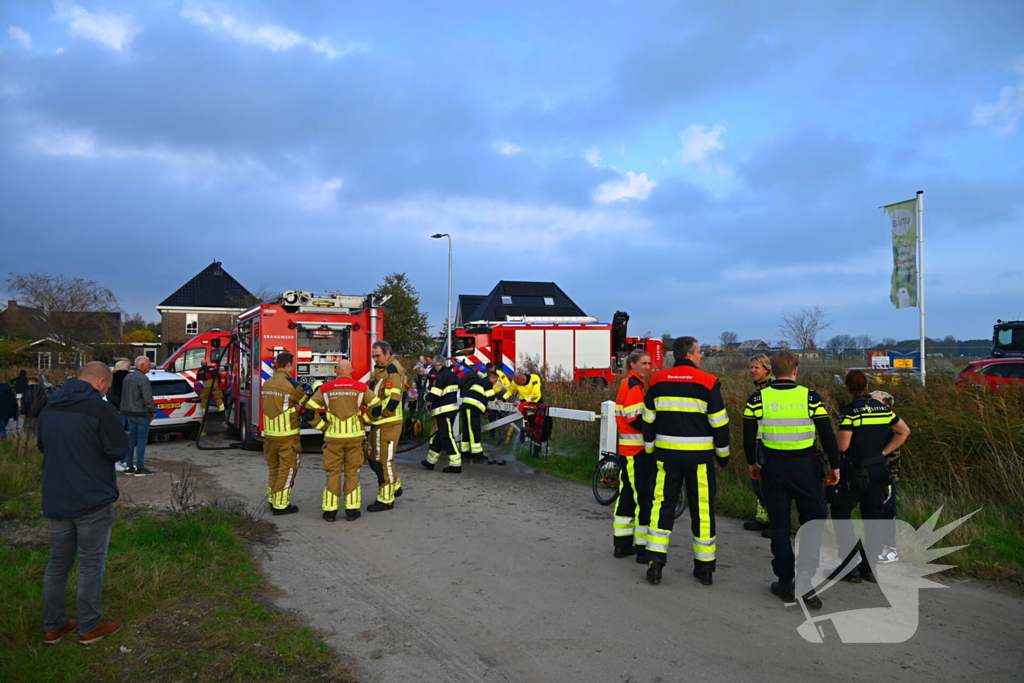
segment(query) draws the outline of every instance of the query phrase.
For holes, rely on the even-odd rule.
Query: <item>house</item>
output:
[[[769,344],[766,341],[758,339],[742,341],[738,347],[738,351],[742,353],[749,353],[753,354],[758,353],[763,353],[770,348]]]
[[[161,316],[162,330],[160,363],[175,350],[190,339],[213,328],[229,330],[235,326],[238,315],[257,303],[256,298],[225,270],[219,260],[212,263],[183,285],[156,307]]]
[[[27,357],[29,363],[40,370],[59,368],[74,369],[93,359],[102,347],[119,341],[121,337],[121,313],[108,311],[92,312],[56,312],[48,314],[40,309],[9,300],[3,314],[3,328],[11,338],[30,340],[15,350]]]
[[[567,318],[575,321],[588,317],[584,312],[555,282],[538,282],[506,281],[499,281],[488,295],[459,295],[455,328],[463,328],[471,322],[505,322],[523,317],[548,319],[559,318]]]

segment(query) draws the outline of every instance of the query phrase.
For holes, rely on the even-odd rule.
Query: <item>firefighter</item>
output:
[[[541,379],[539,375],[534,373],[525,373],[517,371],[513,376],[511,389],[510,393],[518,396],[521,401],[529,403],[537,403],[541,402],[542,391],[541,390]]]
[[[763,505],[763,499],[760,480],[750,479],[752,489],[756,499],[756,510],[754,519],[744,522],[743,529],[754,531],[760,531],[763,537],[770,538],[770,527],[767,513]],[[766,355],[762,354],[751,358],[749,366],[752,379],[757,390],[763,389],[768,386],[772,379],[770,360]]]
[[[204,414],[209,408],[209,403],[212,398],[215,403],[217,411],[224,411],[223,393],[220,387],[220,372],[216,363],[209,359],[204,361],[196,376],[197,381],[203,383],[200,393],[200,402],[203,407]]]
[[[831,507],[832,520],[849,520],[853,509],[859,506],[862,520],[878,520],[887,519],[884,508],[889,492],[891,474],[886,459],[905,442],[910,433],[909,427],[884,403],[869,395],[867,375],[861,370],[852,370],[845,376],[845,385],[853,400],[841,410],[837,439],[839,452],[843,455],[841,465],[843,482]],[[836,537],[840,547],[840,558],[850,548],[850,560],[857,551],[861,556],[860,563],[841,578],[846,581],[859,584],[861,580],[877,583],[873,570],[882,550],[886,534],[881,534],[882,526],[895,526],[895,521],[889,524],[865,524],[864,544],[857,549],[850,524],[835,523]],[[837,577],[846,563],[846,559],[829,578]]]
[[[646,563],[647,530],[650,522],[652,499],[652,457],[644,451],[642,428],[645,393],[651,374],[651,357],[645,350],[634,349],[626,359],[627,376],[621,383],[617,393],[615,411],[618,434],[617,452],[620,457],[621,474],[613,524],[614,558],[621,558],[635,554],[638,563]]]
[[[503,400],[511,398],[512,394],[510,388],[506,375],[500,371],[492,368],[487,371],[487,378],[491,385],[492,395],[495,400]]]
[[[436,371],[436,379],[427,396],[427,404],[436,427],[431,439],[427,456],[420,464],[432,471],[442,455],[447,456],[449,463],[441,472],[448,473],[461,473],[461,456],[454,434],[454,423],[458,415],[459,381],[457,375],[451,368],[446,366],[445,359],[441,354],[433,358],[433,366]]]
[[[317,412],[310,425],[324,432],[323,466],[327,476],[322,498],[323,519],[330,522],[336,521],[340,502],[343,494],[346,519],[352,522],[361,516],[361,488],[359,484],[359,470],[364,460],[363,446],[365,439],[365,430],[362,414],[366,408],[371,408],[380,401],[363,382],[352,379],[352,363],[347,360],[340,360],[336,365],[336,379],[320,384],[306,406],[315,410],[325,409],[324,419]],[[342,472],[344,472],[344,489],[342,489]]]
[[[301,446],[299,426],[299,412],[307,400],[307,396],[301,388],[297,386],[292,378],[294,367],[294,355],[283,351],[275,359],[276,373],[262,384],[263,426],[264,440],[263,449],[269,472],[267,495],[274,515],[283,515],[298,512],[298,507],[290,503],[291,490],[300,461]]]
[[[471,368],[460,380],[459,387],[459,393],[462,399],[460,411],[461,437],[460,450],[463,457],[475,461],[485,459],[481,441],[481,427],[482,417],[487,409],[487,404],[495,395],[490,381],[486,375],[482,375]]]
[[[647,541],[647,581],[656,585],[660,583],[672,532],[677,498],[685,484],[688,500],[693,538],[694,575],[704,585],[711,585],[716,561],[715,499],[716,483],[714,462],[725,468],[730,455],[728,420],[718,378],[699,369],[703,355],[696,338],[687,336],[676,339],[673,345],[675,367],[653,374],[644,402],[643,437],[646,452],[654,456],[654,488],[651,518]]]
[[[368,385],[378,399],[368,411],[368,421],[371,426],[370,437],[370,466],[378,476],[379,490],[376,501],[365,509],[370,512],[384,511],[393,509],[395,498],[401,496],[401,483],[394,464],[394,458],[403,423],[402,395],[404,391],[405,373],[399,362],[394,358],[391,345],[384,341],[377,341],[372,344],[371,355],[375,363]]]
[[[799,593],[808,607],[820,608],[822,603],[811,586],[811,579],[819,564],[820,537],[815,530],[818,525],[810,525],[800,544],[801,554],[795,557],[790,537],[791,506],[794,501],[802,523],[826,518],[825,486],[839,483],[837,443],[827,411],[819,394],[796,383],[799,360],[794,354],[784,350],[770,357],[773,380],[768,387],[756,391],[749,397],[744,412],[744,447],[750,478],[761,481],[761,489],[770,522],[773,571],[779,580],[771,584],[770,592],[791,603]],[[828,459],[827,465],[822,462],[815,448],[815,431]]]

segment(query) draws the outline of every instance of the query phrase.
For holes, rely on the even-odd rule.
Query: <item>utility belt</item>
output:
[[[842,460],[843,474],[840,484],[845,490],[855,493],[863,493],[871,486],[870,477],[867,471],[867,466],[886,463],[885,457],[880,454],[876,456],[860,457],[844,456]]]
[[[830,468],[827,457],[820,450],[816,448],[808,455],[790,456],[778,455],[776,451],[769,453],[769,449],[763,448],[759,442],[758,452],[756,457],[758,464],[763,466],[768,462],[784,462],[806,464],[810,464],[814,466],[815,472],[823,482]]]

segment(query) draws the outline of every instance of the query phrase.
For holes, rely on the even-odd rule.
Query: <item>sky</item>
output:
[[[301,3],[186,0],[5,0],[0,12],[0,273],[50,272],[93,280],[114,291],[126,311],[157,320],[156,305],[215,259],[247,288],[370,293],[390,271],[409,275],[434,326],[446,317],[448,241],[429,238],[439,232],[452,235],[454,294],[485,294],[500,280],[554,281],[589,314],[609,322],[615,310],[629,311],[631,334],[689,334],[711,343],[726,329],[745,339],[779,340],[780,315],[818,305],[827,310],[833,333],[914,339],[919,333],[918,308],[896,310],[889,301],[892,254],[889,225],[880,207],[925,192],[925,295],[929,337],[988,338],[995,319],[1024,319],[1024,3],[1014,0],[830,3],[816,2],[524,2],[515,3],[305,0]]]

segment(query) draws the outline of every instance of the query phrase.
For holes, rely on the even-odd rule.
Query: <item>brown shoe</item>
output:
[[[101,621],[94,630],[87,634],[80,635],[79,640],[79,644],[88,646],[98,641],[107,636],[116,633],[122,626],[122,621]]]
[[[49,631],[45,632],[44,640],[45,644],[55,645],[59,643],[63,636],[77,628],[79,623],[77,620],[68,620],[64,626],[56,631]]]

